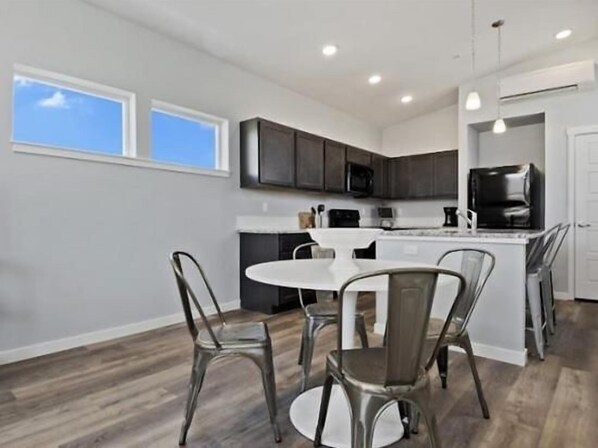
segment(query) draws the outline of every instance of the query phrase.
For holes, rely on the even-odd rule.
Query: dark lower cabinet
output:
[[[246,277],[245,270],[251,265],[273,261],[292,259],[292,252],[297,245],[312,241],[307,231],[302,233],[284,234],[240,233],[240,292],[241,308],[271,314],[296,308],[300,306],[298,291],[292,288],[282,288],[253,281]],[[314,291],[305,290],[304,299],[308,302],[316,301]],[[311,251],[302,251],[299,255],[306,258],[310,256]]]
[[[296,171],[295,184],[297,188],[320,190],[324,189],[324,140],[320,137],[302,132],[296,132],[295,151]]]
[[[324,189],[328,192],[345,193],[345,171],[346,159],[345,144],[327,140],[325,142],[325,158],[324,165],[325,185]]]

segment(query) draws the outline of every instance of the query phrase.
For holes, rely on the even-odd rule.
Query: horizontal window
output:
[[[114,94],[114,89],[60,75],[34,72],[22,72],[16,71],[13,80],[13,107],[12,136],[13,142],[112,155],[132,155],[134,145],[128,140],[130,118],[128,114],[132,107],[130,94]]]
[[[226,143],[227,125],[226,120],[204,114],[200,112],[160,102],[154,101],[151,113],[152,147],[151,159],[154,161],[201,168],[205,169],[226,170],[227,147]]]

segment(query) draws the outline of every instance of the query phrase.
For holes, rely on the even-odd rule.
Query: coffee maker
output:
[[[457,207],[444,207],[445,220],[443,226],[446,227],[457,227],[458,225]]]

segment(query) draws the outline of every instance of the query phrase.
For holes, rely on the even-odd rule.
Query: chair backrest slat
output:
[[[386,358],[386,386],[413,384],[424,370],[428,370],[433,364],[455,309],[459,302],[465,285],[465,278],[460,274],[450,270],[439,268],[401,268],[361,274],[353,277],[345,282],[339,293],[339,326],[342,326],[343,297],[346,290],[352,283],[367,278],[379,276],[388,276],[388,300]],[[441,275],[455,278],[459,282],[455,300],[444,326],[437,339],[431,340],[426,336],[438,278]],[[339,369],[342,373],[342,332],[339,331],[338,343],[339,357]]]
[[[466,249],[456,249],[445,252],[439,259],[437,264],[441,266],[451,261],[453,257],[461,256],[461,260],[459,272],[464,276],[466,283],[459,305],[456,308],[453,318],[453,322],[457,327],[460,333],[464,331],[480,296],[495,266],[495,256],[486,250],[465,248]]]
[[[174,272],[183,308],[188,329],[194,341],[199,334],[199,330],[194,319],[190,302],[192,302],[197,310],[204,325],[216,347],[220,349],[221,345],[212,328],[196,295],[187,279],[185,277],[182,265],[181,258],[186,258],[194,265],[198,272],[203,284],[207,290],[222,325],[226,323],[218,302],[201,266],[192,255],[181,251],[174,251],[170,257],[170,262]]]
[[[565,240],[567,234],[571,226],[571,223],[561,223],[556,237],[555,238],[551,249],[546,257],[546,265],[551,268],[561,247]]]

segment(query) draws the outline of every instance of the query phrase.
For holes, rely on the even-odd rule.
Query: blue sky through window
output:
[[[170,114],[157,110],[152,110],[152,159],[158,161],[212,169],[216,167],[216,138],[217,126],[207,123]]]
[[[15,76],[13,84],[13,141],[17,142],[118,155],[123,155],[123,106],[121,102],[107,99],[48,84],[20,76]]]

